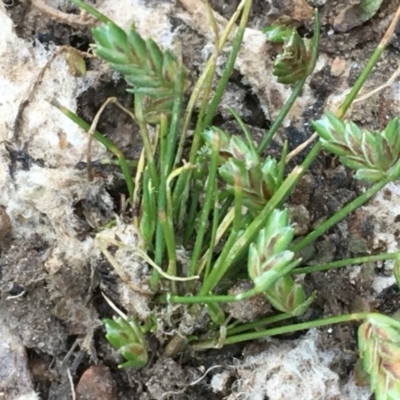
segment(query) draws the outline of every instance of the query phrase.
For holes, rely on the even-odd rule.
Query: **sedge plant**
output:
[[[166,352],[172,355],[188,346],[197,351],[269,336],[350,321],[362,321],[359,330],[359,348],[362,367],[378,400],[400,398],[400,323],[395,318],[375,313],[358,313],[305,322],[268,327],[272,324],[300,316],[309,308],[317,293],[307,294],[295,275],[380,260],[399,260],[400,253],[368,256],[315,266],[304,266],[298,253],[373,196],[388,183],[400,178],[400,121],[395,118],[382,131],[372,132],[359,128],[355,123],[343,121],[343,117],[381,55],[396,24],[398,14],[341,107],[312,122],[319,139],[300,164],[287,174],[288,143],[284,145],[279,159],[263,155],[314,68],[318,56],[319,20],[316,10],[312,40],[302,38],[290,24],[269,26],[265,31],[267,39],[283,47],[275,61],[273,73],[281,84],[292,85],[292,94],[260,143],[256,146],[249,130],[233,109],[232,114],[243,131],[243,136],[233,135],[211,124],[233,69],[242,41],[252,4],[252,0],[243,0],[223,31],[219,32],[209,7],[210,25],[215,37],[214,50],[197,82],[190,82],[190,76],[180,56],[160,47],[151,38],[143,38],[133,26],[125,30],[81,0],[71,1],[96,17],[102,24],[92,30],[95,53],[125,78],[134,97],[133,115],[142,136],[143,149],[133,180],[127,161],[111,142],[97,131],[93,136],[117,156],[126,180],[131,208],[138,211],[132,221],[141,239],[141,245],[131,249],[153,268],[146,294],[152,298],[155,315],[160,309],[176,305],[170,328],[175,334],[166,346]],[[370,184],[367,190],[296,243],[286,201],[299,181],[322,148],[336,155],[343,164],[355,172],[354,177]],[[105,321],[106,337],[127,361],[121,367],[142,367],[148,362],[144,330],[157,331],[156,322],[120,318]],[[250,302],[258,297],[263,299],[274,310],[274,314],[243,321],[230,315],[226,304]],[[232,33],[231,51],[221,77],[216,77],[217,59]],[[231,291],[231,287],[242,278],[250,283],[243,291]],[[68,110],[58,107],[87,131],[89,126]],[[104,242],[102,249],[113,266],[119,267]],[[191,330],[181,322],[189,315],[192,322]],[[115,239],[112,246],[128,246]]]

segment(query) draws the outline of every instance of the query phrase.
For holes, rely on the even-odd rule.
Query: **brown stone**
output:
[[[117,398],[116,387],[109,368],[103,365],[94,365],[85,371],[81,377],[76,389],[77,400],[114,400]]]

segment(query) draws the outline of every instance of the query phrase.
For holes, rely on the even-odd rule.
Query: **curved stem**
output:
[[[294,269],[289,273],[293,275],[298,274],[311,273],[320,271],[324,271],[349,266],[349,265],[362,264],[370,262],[393,260],[400,258],[400,252],[395,252],[393,253],[386,253],[382,254],[359,257],[354,258],[350,259],[341,260],[329,263],[299,268]]]
[[[114,154],[117,158],[126,182],[129,194],[129,198],[132,199],[134,191],[134,185],[132,176],[130,170],[130,168],[122,152],[111,140],[104,136],[100,132],[96,131],[93,134],[93,136],[96,140],[107,148],[107,150]],[[51,104],[57,108],[86,132],[89,132],[90,125],[70,110],[60,104],[56,101],[53,101]]]

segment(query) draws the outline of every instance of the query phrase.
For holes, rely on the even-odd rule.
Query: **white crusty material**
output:
[[[332,370],[332,366],[342,360],[346,360],[346,356],[341,349],[333,345],[323,346],[320,332],[315,329],[309,331],[305,336],[295,341],[285,341],[271,340],[268,350],[246,357],[237,367],[236,372],[239,378],[235,384],[236,388],[228,398],[230,400],[262,400],[266,398],[270,400],[291,400],[295,399],[308,400],[368,400],[370,395],[369,389],[359,388],[352,384],[353,377],[349,377],[349,381],[344,387],[337,373]]]

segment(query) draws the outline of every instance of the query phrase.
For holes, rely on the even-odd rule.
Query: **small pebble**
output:
[[[345,71],[346,67],[347,64],[345,59],[341,57],[337,56],[333,61],[331,65],[331,72],[330,70],[331,75],[337,77],[339,76]]]
[[[81,377],[76,389],[76,394],[77,400],[117,400],[117,394],[116,385],[113,379],[109,368],[103,365],[94,365],[85,371]]]

